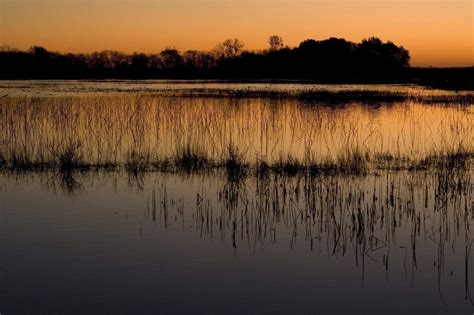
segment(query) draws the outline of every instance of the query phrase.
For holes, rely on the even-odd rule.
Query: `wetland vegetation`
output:
[[[472,94],[447,92],[406,87],[386,91],[368,90],[350,86],[342,90],[317,90],[253,89],[246,93],[245,89],[198,89],[140,93],[111,93],[98,95],[38,97],[10,96],[0,99],[0,166],[6,169],[17,170],[127,169],[133,171],[157,170],[166,171],[196,171],[215,168],[238,169],[242,171],[256,173],[263,171],[285,172],[306,171],[312,172],[359,173],[379,169],[411,169],[455,166],[469,163],[473,155],[474,132],[472,121]]]
[[[322,312],[461,313],[472,311],[472,259],[474,211],[473,194],[474,154],[473,93],[466,91],[453,92],[410,85],[339,85],[148,81],[3,81],[0,90],[0,162],[0,245],[3,254],[0,272],[8,289],[0,294],[1,305],[6,313],[52,312],[63,313],[72,308],[85,313],[88,307],[104,312],[145,312],[184,313],[204,306],[208,312],[313,312],[316,306]],[[26,295],[31,303],[18,303]],[[39,284],[47,282],[45,293]]]

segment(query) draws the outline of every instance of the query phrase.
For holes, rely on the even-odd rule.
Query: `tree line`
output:
[[[61,53],[49,51],[43,47],[35,46],[26,51],[21,51],[7,47],[0,48],[0,79],[7,79],[301,79],[326,81],[395,80],[403,77],[410,64],[410,54],[406,49],[391,42],[385,42],[375,37],[369,38],[356,43],[339,38],[320,40],[309,39],[292,48],[285,46],[283,40],[280,36],[275,35],[268,38],[268,49],[257,51],[244,50],[244,43],[238,39],[230,39],[218,44],[212,51],[202,51],[190,50],[181,52],[173,48],[168,48],[156,54],[133,53],[129,54],[116,51],[103,51],[86,54]]]

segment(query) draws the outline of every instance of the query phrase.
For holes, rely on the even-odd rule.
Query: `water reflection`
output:
[[[265,299],[272,297],[270,288],[275,285],[278,278],[285,279],[297,289],[317,294],[318,308],[308,301],[300,301],[299,310],[322,310],[337,312],[345,310],[331,296],[349,291],[362,292],[351,303],[354,312],[367,312],[381,310],[390,298],[398,302],[394,310],[466,312],[472,310],[472,257],[474,212],[472,170],[441,170],[434,172],[382,172],[365,176],[318,176],[307,174],[288,176],[269,173],[255,177],[229,177],[219,172],[203,174],[185,174],[147,173],[125,175],[117,172],[80,172],[64,174],[27,174],[4,175],[1,182],[5,184],[0,204],[2,212],[2,249],[18,259],[18,266],[3,264],[4,270],[13,271],[12,281],[27,281],[14,272],[30,264],[24,260],[54,262],[62,250],[71,251],[70,245],[80,246],[72,251],[73,258],[93,251],[98,241],[108,256],[91,256],[91,262],[106,263],[114,271],[121,261],[111,262],[108,257],[121,257],[132,269],[119,271],[126,274],[146,273],[153,277],[176,276],[185,271],[191,278],[184,281],[191,290],[198,290],[199,284],[192,279],[196,277],[214,284],[224,282],[211,270],[204,271],[202,263],[227,269],[230,283],[241,298],[257,292]],[[276,279],[260,278],[259,286],[269,290],[266,294],[242,281],[251,272],[270,272]],[[37,231],[42,231],[46,246],[58,250],[58,254],[48,251],[49,258],[36,251],[32,239]],[[96,277],[95,284],[110,285],[89,266],[72,264],[78,274]],[[247,311],[254,308],[265,312],[272,307],[254,300],[248,304],[234,305],[236,310]],[[177,287],[180,283],[167,282],[167,288],[158,284],[149,289],[156,294]],[[2,301],[13,310],[21,310],[7,301],[16,294],[8,289],[3,292]],[[161,304],[154,309],[172,311],[174,306],[169,300],[157,298]],[[195,300],[204,310],[223,311],[220,307]],[[290,300],[276,302],[283,312],[292,310]],[[63,288],[53,286],[51,290],[79,290],[79,285]],[[43,270],[54,280],[59,276],[53,269]],[[140,276],[135,285],[143,288],[145,279]],[[117,296],[123,295],[111,286],[109,294]],[[210,286],[209,292],[217,294],[221,287]],[[144,298],[148,306],[153,305],[147,294]],[[39,212],[36,208],[41,199],[44,205]],[[28,200],[20,199],[28,191]],[[28,280],[28,285],[38,285],[32,280]],[[132,294],[131,301],[137,301],[138,297]],[[316,269],[319,281],[314,281]],[[125,301],[121,306],[130,307]]]

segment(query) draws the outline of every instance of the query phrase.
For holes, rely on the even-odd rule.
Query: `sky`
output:
[[[0,0],[0,45],[6,45],[21,49],[27,49],[33,45],[43,46],[49,50],[64,52],[88,52],[102,50],[117,50],[125,52],[136,52],[155,53],[169,47],[184,51],[189,49],[209,50],[227,38],[240,38],[245,44],[245,48],[250,50],[267,48],[267,37],[275,34],[281,36],[289,47],[297,46],[304,39],[323,39],[331,37],[340,37],[357,42],[365,38],[376,36],[403,46],[411,52],[413,66],[474,66],[474,0]]]

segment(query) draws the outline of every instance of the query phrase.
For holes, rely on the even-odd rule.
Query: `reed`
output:
[[[78,143],[68,143],[65,147],[53,152],[53,156],[54,154],[57,166],[61,172],[65,172],[85,167],[82,154],[80,150],[82,144]]]
[[[185,90],[164,95],[122,94],[69,97],[5,97],[0,99],[0,168],[12,170],[42,170],[53,169],[63,171],[78,169],[124,169],[133,173],[162,170],[193,172],[222,168],[230,174],[262,174],[267,172],[293,174],[303,172],[345,174],[362,174],[379,169],[397,169],[414,170],[422,168],[448,168],[470,164],[474,155],[474,127],[472,123],[472,101],[469,95],[435,91],[417,91],[407,95],[401,91],[389,92],[406,96],[402,99],[396,99],[383,106],[368,105],[372,92],[375,102],[388,91],[363,91],[344,90],[303,92],[299,91],[274,92],[280,97],[272,97],[252,91],[246,94],[238,89],[233,96],[229,91],[213,90],[209,97],[202,91]],[[324,93],[338,96],[343,102],[325,102]],[[431,99],[442,103],[428,105],[421,100]],[[285,92],[298,97],[283,96]],[[303,101],[303,95],[312,102]]]
[[[185,147],[178,149],[174,156],[171,159],[176,167],[176,168],[188,171],[198,170],[210,167],[213,164],[207,156],[205,151],[201,149],[193,147],[189,145]]]

